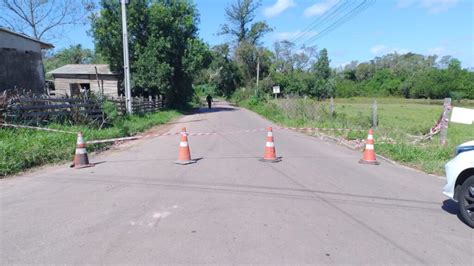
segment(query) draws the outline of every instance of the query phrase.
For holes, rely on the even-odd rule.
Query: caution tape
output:
[[[84,143],[89,144],[93,144],[106,143],[120,141],[136,140],[144,137],[142,136],[132,136],[130,137],[125,137],[119,138],[107,139],[99,140],[87,141]]]
[[[156,134],[140,135],[127,137],[113,138],[107,139],[86,141],[86,144],[94,144],[107,143],[121,141],[125,141],[136,140],[144,138],[171,136],[179,135],[182,132],[176,132],[172,133],[168,132],[170,133]],[[188,133],[188,136],[209,136],[226,135],[237,134],[252,133],[259,132],[267,130],[267,128],[260,128],[256,129],[252,129],[235,131],[225,132],[204,132]],[[281,130],[304,131],[308,132],[315,131],[365,131],[360,129],[346,129],[324,128],[306,128],[284,127],[274,127],[274,129]],[[37,127],[23,125],[19,125],[4,123],[0,125],[1,126],[7,127],[22,128],[62,133],[73,134],[77,134],[78,132],[67,131],[63,130],[47,128]]]
[[[367,131],[363,129],[357,129],[339,128],[304,128],[286,127],[277,127],[273,129],[277,129],[284,130],[305,131]]]
[[[23,125],[19,125],[3,123],[4,124],[0,124],[0,126],[8,127],[21,128],[31,129],[35,130],[46,131],[62,133],[72,134],[76,134],[79,132],[66,131],[57,129],[45,128],[39,127],[35,127]]]

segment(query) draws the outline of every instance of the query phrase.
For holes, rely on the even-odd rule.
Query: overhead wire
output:
[[[336,29],[337,28],[353,18],[359,14],[375,4],[377,0],[365,0],[362,3],[352,10],[327,27],[318,33],[314,36],[308,39],[305,43],[305,44],[310,45],[315,41],[325,36]]]
[[[357,0],[341,0],[330,8],[330,9],[307,26],[300,32],[291,38],[289,42],[296,44],[294,45],[301,44],[300,47],[306,46],[310,46],[317,40],[325,36],[356,16],[372,6],[376,3],[376,0],[363,0],[363,2],[357,5]],[[308,37],[307,33],[314,31],[318,32],[313,36]],[[323,30],[317,31],[320,28]],[[321,27],[326,25],[326,27]]]
[[[342,0],[344,1],[340,1],[334,5],[327,11],[321,16],[320,16],[303,29],[303,30],[294,36],[288,41],[294,43],[295,43],[307,37],[305,33],[315,30],[318,26],[323,25],[333,17],[337,16],[342,12],[347,9],[347,7],[353,4],[353,0]]]

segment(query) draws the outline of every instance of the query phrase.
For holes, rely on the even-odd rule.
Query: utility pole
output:
[[[130,73],[129,62],[128,39],[127,25],[126,12],[126,4],[128,4],[130,0],[120,0],[121,2],[122,14],[122,23],[123,41],[123,45],[124,67],[124,82],[126,102],[126,106],[127,112],[128,114],[132,114],[131,90],[130,85]]]
[[[258,92],[259,80],[260,64],[260,62],[258,50],[257,51],[257,73],[256,88],[256,92],[255,90],[256,97],[258,96]]]

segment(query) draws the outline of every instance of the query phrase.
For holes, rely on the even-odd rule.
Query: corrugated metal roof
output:
[[[41,41],[34,38],[21,33],[18,33],[8,29],[0,27],[0,31],[1,31],[14,35],[30,40],[34,42],[40,43],[42,49],[50,49],[55,47],[52,44]]]
[[[114,75],[116,74],[111,72],[109,66],[106,64],[69,64],[58,68],[47,73],[52,74],[91,74],[95,75],[96,74],[95,69],[96,66],[97,68],[97,72],[102,75]]]

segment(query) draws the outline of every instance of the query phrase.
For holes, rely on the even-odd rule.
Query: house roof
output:
[[[0,27],[0,31],[8,33],[25,39],[35,42],[39,43],[41,45],[41,49],[51,49],[55,47],[52,44],[41,41],[32,37],[28,36],[24,34],[18,33],[8,29]]]
[[[68,64],[51,71],[48,72],[48,74],[81,74],[94,75],[96,74],[95,69],[96,66],[98,74],[103,75],[116,75],[115,73],[111,72],[109,66],[106,64]]]

